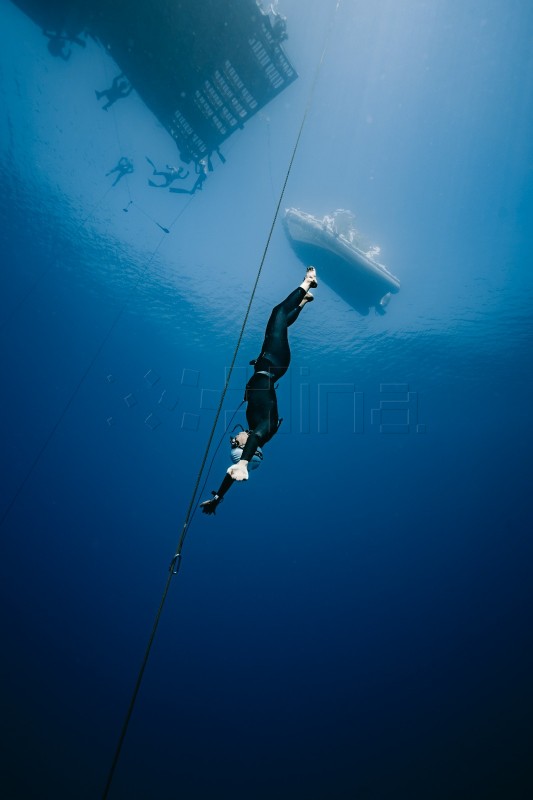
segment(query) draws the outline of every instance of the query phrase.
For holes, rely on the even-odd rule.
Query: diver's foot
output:
[[[307,291],[304,297],[299,305],[302,309],[307,303],[314,301],[314,296],[311,292]]]
[[[316,288],[318,285],[316,274],[316,270],[314,266],[310,266],[307,268],[305,281],[309,283],[309,288]]]

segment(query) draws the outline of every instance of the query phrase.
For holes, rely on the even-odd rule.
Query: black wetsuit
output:
[[[290,349],[288,339],[288,327],[294,323],[301,311],[300,304],[307,293],[305,289],[298,287],[281,303],[274,308],[268,322],[260,355],[254,364],[254,374],[246,385],[245,396],[247,407],[246,416],[249,429],[249,435],[242,454],[241,459],[249,462],[258,448],[270,440],[278,430],[279,422],[277,400],[274,384],[287,372],[290,361]],[[223,497],[235,480],[227,473],[214,499],[218,502]],[[215,504],[212,508],[204,509],[207,513],[214,513]]]
[[[246,416],[249,429],[249,436],[243,451],[242,459],[250,461],[256,451],[258,446],[262,446],[271,439],[278,430],[279,422],[277,400],[274,384],[287,372],[290,361],[290,349],[288,339],[288,327],[293,324],[301,311],[300,304],[307,292],[299,286],[281,303],[274,308],[268,322],[260,355],[254,365],[254,374],[248,382],[245,393],[247,404]]]

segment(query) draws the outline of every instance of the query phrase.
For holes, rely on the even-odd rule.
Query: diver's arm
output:
[[[217,492],[212,492],[213,498],[210,500],[205,501],[200,504],[200,507],[204,513],[211,515],[216,513],[216,509],[226,493],[235,481],[229,474],[226,474]]]
[[[243,461],[249,462],[253,457],[259,447],[262,446],[264,440],[262,436],[256,432],[258,430],[251,430],[243,450],[240,463]]]
[[[249,476],[248,471],[248,464],[255,454],[258,448],[263,442],[263,437],[255,431],[250,431],[245,445],[243,449],[241,459],[235,464],[229,467],[227,471],[231,478],[237,481],[247,480]]]

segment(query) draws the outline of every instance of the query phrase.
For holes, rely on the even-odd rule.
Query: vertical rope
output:
[[[210,434],[184,521],[176,550],[170,565],[169,572],[133,691],[123,724],[101,800],[107,800],[122,748],[131,718],[163,610],[173,577],[178,573],[181,562],[181,556],[202,475],[221,412],[241,343],[273,233],[279,214],[286,188],[310,108],[327,48],[334,20],[341,1],[337,0],[336,6],[331,18],[324,45],[311,88],[300,126],[293,149],[260,263],[242,324]]]

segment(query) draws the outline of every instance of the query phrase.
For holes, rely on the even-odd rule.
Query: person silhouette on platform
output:
[[[131,160],[125,157],[121,157],[118,162],[116,166],[107,173],[106,172],[106,177],[116,172],[117,175],[113,184],[111,185],[115,186],[119,181],[124,176],[133,172],[134,168],[133,164]]]
[[[75,43],[82,47],[86,46],[85,41],[72,34],[63,34],[62,32],[43,29],[43,34],[49,39],[47,47],[51,55],[55,57],[59,57],[66,61],[70,58],[72,52],[70,48],[68,48],[68,44]]]
[[[107,99],[107,103],[102,108],[107,111],[117,100],[127,97],[131,92],[133,88],[127,78],[122,73],[113,79],[112,85],[109,89],[100,91],[96,90],[95,91],[96,96],[99,101],[104,95]]]
[[[161,176],[164,182],[158,184],[149,179],[148,181],[149,185],[157,188],[167,188],[176,180],[184,180],[189,174],[189,170],[185,171],[183,167],[176,168],[167,164],[165,168],[169,171],[162,171],[158,170],[150,158],[146,157],[146,159],[153,169],[153,176]]]
[[[201,191],[204,183],[207,177],[207,164],[205,158],[196,163],[195,167],[195,171],[198,176],[195,183],[191,189],[180,189],[171,187],[168,191],[175,193],[181,193],[194,195],[196,191]]]

